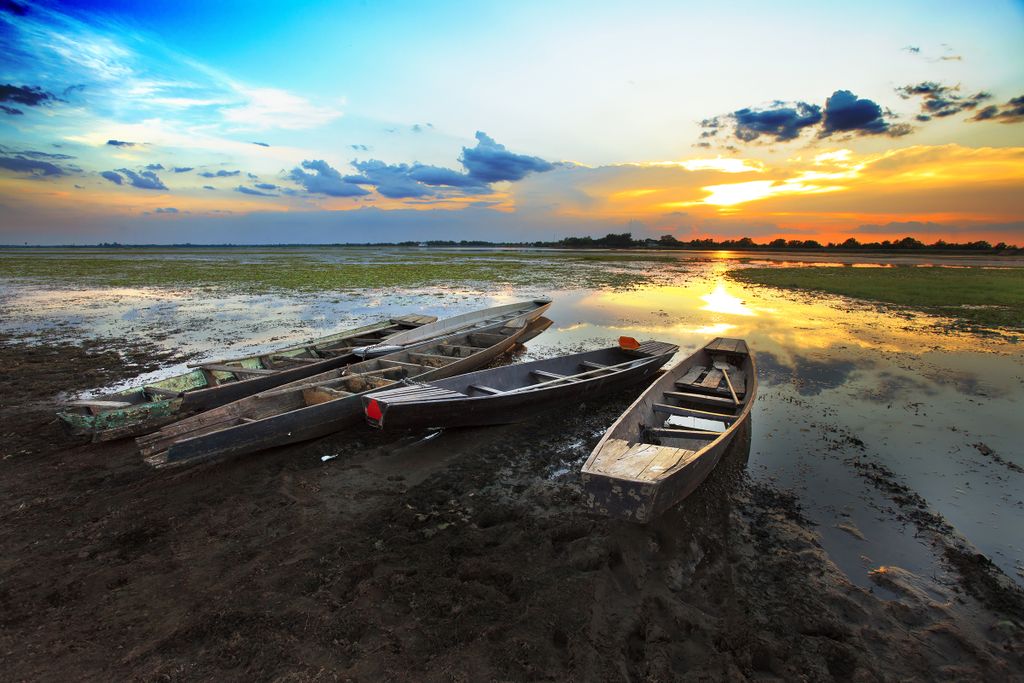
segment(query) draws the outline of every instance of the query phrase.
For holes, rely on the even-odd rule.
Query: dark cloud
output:
[[[264,142],[252,141],[252,144],[257,145],[263,147],[270,147],[270,145],[269,144]]]
[[[0,0],[0,11],[1,11],[18,16],[26,16],[29,12],[28,6],[13,0]]]
[[[221,169],[215,172],[210,172],[208,171],[199,173],[198,175],[205,178],[230,177],[240,175],[241,171],[239,170],[229,171]]]
[[[136,172],[125,168],[121,168],[116,171],[123,175],[131,186],[141,189],[154,190],[169,190],[166,186],[156,174],[155,172],[146,170]],[[112,178],[105,176],[109,181]]]
[[[55,154],[32,150],[17,151],[0,145],[0,153],[7,154],[13,156],[30,158],[35,159],[68,160],[77,158],[75,156],[59,153]]]
[[[119,185],[123,185],[123,177],[116,172],[112,171],[105,171],[100,173],[101,177],[102,177],[115,184]]]
[[[476,188],[487,189],[486,182],[472,175],[460,173],[447,168],[416,164],[410,168],[409,173],[410,178],[424,184],[434,186],[444,186],[460,188]]]
[[[213,186],[209,185],[204,185],[203,188],[207,190],[215,190],[217,189]]]
[[[22,111],[16,108],[5,105],[0,105],[0,110],[1,110],[9,115],[23,115]]]
[[[255,189],[239,185],[235,189],[235,191],[241,193],[249,195],[260,196],[273,197],[278,195],[270,193]]]
[[[36,176],[58,176],[65,175],[65,169],[50,162],[34,159],[27,158],[23,156],[15,156],[11,157],[0,157],[0,168],[6,169],[20,173],[27,173]]]
[[[858,97],[848,90],[837,90],[826,101],[822,129],[818,136],[826,137],[836,133],[850,132],[859,135],[886,134],[897,136],[911,132],[908,126],[893,127],[884,119],[881,107],[872,100]]]
[[[175,173],[181,173],[188,172],[194,169],[192,168],[194,167],[173,167],[171,170]]]
[[[159,163],[153,163],[155,164],[150,164],[145,167],[148,170],[154,171],[159,170],[164,170],[164,167]]]
[[[58,100],[57,97],[37,86],[16,86],[12,84],[0,84],[0,102],[7,102],[32,107],[44,105]],[[3,110],[9,114],[20,115],[24,112],[14,107],[3,106]]]
[[[175,214],[179,213],[179,209],[172,207],[165,207],[161,208],[156,208],[154,213],[161,214]]]
[[[976,109],[981,103],[993,96],[989,93],[981,91],[969,96],[961,96],[959,92],[960,86],[948,86],[935,82],[928,81],[915,84],[908,85],[895,89],[902,99],[921,98],[921,114],[916,117],[924,122],[934,117],[947,117],[964,111]]]
[[[821,107],[803,102],[798,102],[791,105],[776,101],[771,108],[756,110],[748,108],[741,109],[733,113],[736,124],[735,133],[736,137],[746,142],[752,141],[763,135],[769,135],[779,142],[791,140],[797,137],[804,128],[818,124],[822,120]]]
[[[473,148],[464,148],[460,160],[470,176],[484,183],[519,180],[532,172],[544,172],[554,169],[553,164],[538,157],[511,153],[503,146],[481,131],[476,132],[477,145]]]
[[[369,147],[364,144],[350,144],[350,148],[356,151],[369,151]]]
[[[299,167],[293,168],[288,177],[306,189],[308,192],[338,197],[349,197],[366,195],[370,192],[348,178],[343,178],[341,174],[324,160],[304,160]],[[306,171],[316,171],[311,173]]]
[[[275,190],[279,189],[277,185],[269,183],[256,183],[254,186],[259,189],[266,190]]]
[[[912,46],[908,45],[901,49],[912,54],[918,54],[921,52],[921,48],[917,46]]]
[[[106,142],[106,145],[120,147],[134,147],[139,143],[111,139]]]
[[[246,173],[247,177],[251,179],[258,179],[259,176],[255,174],[251,173]]]
[[[406,164],[400,164],[390,165],[378,160],[369,160],[363,162],[355,161],[351,164],[362,174],[360,178],[351,178],[350,182],[374,185],[378,193],[386,197],[395,199],[410,198],[416,198],[433,195],[434,191],[409,176],[412,167]]]
[[[993,105],[988,106],[982,109],[973,117],[969,120],[976,121],[982,121],[993,120],[1002,123],[1017,123],[1024,122],[1024,95],[1022,95],[1011,99],[1002,105],[999,106]]]

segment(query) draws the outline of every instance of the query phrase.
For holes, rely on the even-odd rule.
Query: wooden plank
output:
[[[456,362],[460,359],[440,354],[409,352],[408,357],[415,359],[424,359],[432,362],[445,361],[445,365]]]
[[[379,361],[382,365],[385,364],[390,367],[394,367],[412,369],[419,373],[421,373],[428,369],[423,365],[408,363],[400,361],[382,359]]]
[[[663,447],[659,452],[635,478],[651,481],[654,481],[661,477],[664,473],[674,468],[683,461],[691,459],[698,451],[679,448],[669,448]]]
[[[553,373],[541,370],[531,370],[530,373],[531,374],[541,378],[548,379],[566,379],[569,377],[561,374]]]
[[[482,385],[472,384],[468,388],[484,393],[492,395],[497,395],[503,393],[503,391],[486,386]]]
[[[311,358],[294,356],[276,355],[272,355],[270,360],[277,361],[294,362],[306,364],[311,363],[315,363],[324,359],[320,358]]]
[[[657,445],[641,443],[632,444],[619,440],[609,440],[596,461],[591,466],[591,471],[595,471],[611,476],[618,477],[635,478],[659,454],[661,447]]]
[[[105,400],[79,399],[65,404],[72,406],[105,409],[119,409],[132,407],[133,403],[129,402]]]
[[[483,347],[461,345],[439,344],[440,348],[445,349],[449,349],[456,353],[464,353],[468,356],[483,350]],[[460,357],[466,357],[465,355]]]
[[[712,368],[704,379],[700,383],[701,386],[708,388],[717,388],[721,382],[722,378],[722,371],[716,368]]]
[[[667,398],[698,403],[703,405],[720,406],[730,408],[734,406],[731,399],[688,392],[682,392],[666,391],[662,394]]]
[[[699,439],[705,438],[713,440],[723,433],[708,430],[655,427],[651,427],[646,430],[648,438],[658,437],[663,438],[692,439],[694,438]]]
[[[701,366],[694,366],[688,370],[686,374],[683,377],[676,381],[677,386],[684,384],[691,384],[697,381],[697,380],[708,368]]]
[[[221,364],[203,364],[200,369],[213,372],[217,371],[233,373],[237,375],[243,374],[254,375],[269,375],[277,373],[273,370],[250,368],[244,368],[240,366]]]
[[[608,364],[602,364],[589,361],[583,361],[580,365],[586,368],[595,369],[608,369]]]
[[[654,411],[673,415],[719,421],[730,424],[738,420],[738,416],[734,415],[729,415],[660,403],[654,403],[652,407]]]
[[[159,396],[169,398],[175,398],[182,395],[183,392],[170,390],[159,387],[151,386],[144,387],[144,392],[153,396]]]

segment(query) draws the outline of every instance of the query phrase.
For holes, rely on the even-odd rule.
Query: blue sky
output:
[[[619,228],[687,236],[884,234],[914,228],[922,237],[982,234],[1010,240],[1021,234],[1020,158],[1023,134],[1014,99],[1024,95],[1024,7],[1019,3],[857,3],[652,3],[198,3],[42,3],[6,0],[0,4],[1,104],[0,241],[171,241],[183,230],[225,240],[252,216],[251,225],[275,226],[301,241],[346,241],[372,227],[381,239],[464,238],[533,239]],[[949,185],[985,187],[951,203]]]

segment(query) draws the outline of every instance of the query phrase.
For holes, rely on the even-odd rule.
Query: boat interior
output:
[[[616,347],[556,358],[536,363],[511,365],[439,380],[431,380],[429,393],[420,387],[400,388],[382,396],[391,402],[406,400],[412,401],[499,395],[515,390],[524,390],[535,387],[578,382],[620,372],[655,355],[674,351],[674,345],[648,341],[649,348],[627,350]]]
[[[625,416],[609,436],[604,446],[587,465],[587,471],[642,481],[654,481],[664,473],[695,458],[741,418],[746,407],[753,375],[753,367],[746,344],[742,340],[718,338],[660,379],[633,413]]]

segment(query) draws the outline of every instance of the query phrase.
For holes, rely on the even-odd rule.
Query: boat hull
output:
[[[740,430],[749,429],[751,408],[756,398],[757,385],[755,360],[743,343],[744,353],[727,354],[701,349],[678,364],[645,391],[606,432],[581,470],[581,481],[586,492],[586,504],[594,512],[643,524],[650,522],[694,492],[715,469]],[[702,364],[713,366],[713,357],[731,357],[743,371],[745,380],[741,394],[743,398],[740,406],[734,406],[739,414],[719,413],[728,419],[728,427],[711,441],[701,441],[702,447],[690,451],[641,438],[646,426],[656,425],[658,418],[652,413],[654,405],[664,400],[665,392],[679,391],[678,383],[687,371]],[[648,479],[632,473],[601,471],[596,464],[605,449],[644,446],[649,444],[650,448],[647,460],[652,463],[659,460],[659,454],[671,458],[678,453],[678,465],[668,465],[663,474]],[[730,401],[715,395],[715,390],[705,389],[705,393],[698,401],[711,402],[722,408]]]
[[[651,379],[673,355],[669,353],[658,356],[652,356],[649,361],[615,374],[593,377],[585,381],[549,387],[542,390],[486,396],[454,398],[450,400],[434,400],[427,402],[380,402],[381,417],[367,419],[371,426],[388,430],[401,430],[482,426],[520,422],[536,416],[539,412],[554,406],[566,407],[579,404],[581,400],[618,391]],[[364,400],[364,410],[369,409],[370,397]]]

